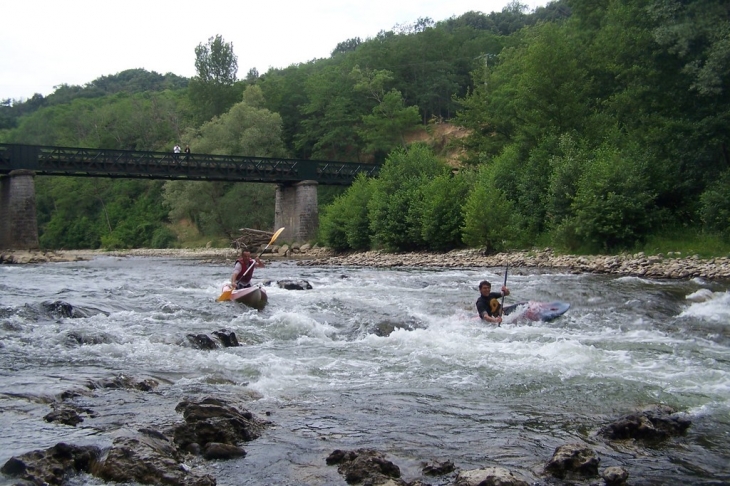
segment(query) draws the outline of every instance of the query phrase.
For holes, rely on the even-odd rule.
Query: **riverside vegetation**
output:
[[[177,142],[198,153],[274,156],[385,163],[377,180],[361,178],[345,190],[320,187],[321,243],[338,250],[435,251],[485,247],[490,252],[551,247],[564,254],[669,253],[727,256],[730,250],[730,153],[727,127],[730,120],[730,45],[727,41],[730,18],[726,3],[719,0],[618,0],[614,1],[560,0],[530,12],[516,1],[493,13],[469,12],[439,22],[425,17],[365,39],[351,38],[333,47],[331,56],[259,73],[254,67],[240,80],[234,47],[218,35],[195,48],[197,74],[192,79],[134,69],[99,78],[83,86],[60,85],[53,94],[0,103],[0,142],[120,149],[170,151]],[[271,230],[274,218],[274,187],[264,184],[92,179],[36,177],[40,245],[47,249],[84,249],[165,248],[185,245],[181,222],[187,222],[203,240],[231,241],[241,227]],[[463,128],[461,139],[438,136],[444,125]]]

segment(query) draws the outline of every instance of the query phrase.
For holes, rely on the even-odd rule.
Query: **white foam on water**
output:
[[[616,277],[616,281],[622,283],[637,283],[642,285],[655,286],[667,286],[672,285],[672,282],[667,280],[654,280],[636,276],[621,276],[617,278]]]
[[[689,307],[680,313],[680,317],[693,317],[701,319],[730,325],[730,291],[724,292],[716,292],[708,295],[706,300],[699,302],[692,302]]]
[[[305,314],[282,311],[277,311],[263,322],[267,327],[267,333],[274,339],[295,340],[307,337],[316,338],[322,341],[329,341],[337,331],[337,329],[325,322],[321,322]]]
[[[686,300],[694,302],[703,302],[712,299],[714,293],[710,289],[702,288],[686,296]]]

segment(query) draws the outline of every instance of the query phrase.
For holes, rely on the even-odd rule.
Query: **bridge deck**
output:
[[[291,183],[307,180],[313,180],[325,185],[349,185],[360,172],[375,177],[381,166],[373,164],[279,158],[198,154],[175,154],[164,152],[153,152],[7,144],[0,144],[0,174],[6,174],[14,170],[26,169],[41,175],[48,175],[179,180],[236,181],[270,183]]]

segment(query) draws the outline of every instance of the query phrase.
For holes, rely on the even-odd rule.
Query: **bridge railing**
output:
[[[51,175],[134,178],[260,182],[271,183],[292,183],[304,180],[314,180],[321,184],[340,185],[349,185],[359,173],[363,172],[369,176],[376,176],[380,165],[345,162],[205,154],[194,154],[81,148],[11,144],[0,144],[0,174],[20,169],[31,170],[40,175]]]

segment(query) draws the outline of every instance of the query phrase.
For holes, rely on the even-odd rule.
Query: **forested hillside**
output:
[[[195,152],[377,162],[386,162],[378,180],[360,179],[345,192],[320,187],[321,242],[339,249],[445,250],[465,245],[498,250],[545,244],[569,251],[611,251],[642,249],[661,240],[703,239],[723,246],[730,240],[730,92],[730,6],[720,0],[678,2],[674,0],[559,0],[529,13],[516,1],[498,13],[471,12],[438,22],[425,17],[366,39],[350,38],[333,47],[331,56],[259,74],[254,68],[239,80],[233,46],[217,35],[195,48],[197,75],[191,79],[133,70],[99,78],[84,86],[60,86],[51,96],[0,103],[0,142],[167,151],[177,142]],[[178,245],[180,222],[188,222],[204,240],[232,238],[240,227],[271,229],[273,222],[273,186],[253,184],[130,181],[37,177],[38,213],[42,246],[50,248],[105,248]],[[416,132],[432,132],[444,122],[464,127],[468,137],[410,146]],[[462,157],[458,171],[445,163],[444,155],[457,147]]]

